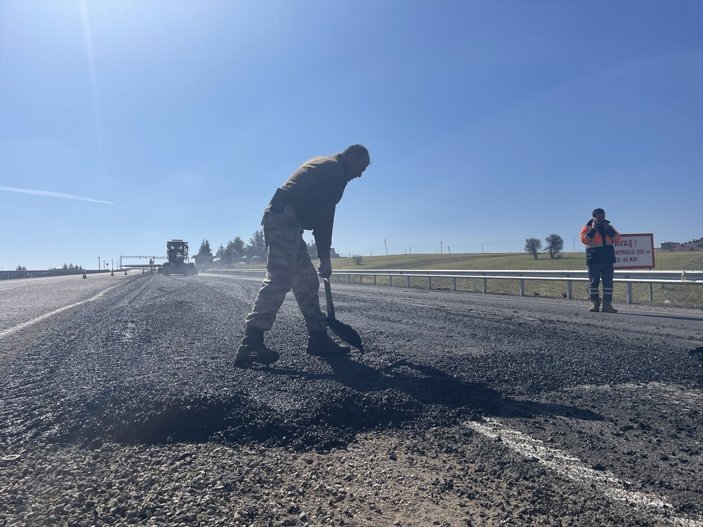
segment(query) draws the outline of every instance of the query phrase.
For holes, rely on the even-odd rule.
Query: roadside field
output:
[[[496,253],[422,254],[378,256],[364,256],[361,264],[357,264],[353,258],[339,258],[334,260],[336,269],[384,269],[388,268],[405,269],[492,269],[559,270],[586,270],[585,252],[569,253],[562,253],[558,259],[550,259],[546,253],[540,253],[538,261],[526,253]],[[656,250],[655,255],[656,270],[703,270],[703,251],[671,252]]]
[[[586,270],[585,253],[563,253],[560,258],[550,259],[547,254],[540,254],[538,261],[526,253],[475,254],[476,253],[397,255],[365,257],[359,265],[353,258],[336,258],[333,263],[335,270],[398,269],[497,270]],[[668,304],[685,307],[703,308],[703,286],[694,286],[670,284],[655,284],[652,291],[655,304]],[[669,252],[657,250],[655,256],[656,270],[703,270],[703,252],[696,251],[684,252]],[[525,293],[530,296],[559,297],[566,295],[566,282],[554,281],[530,281],[525,282]],[[519,286],[517,281],[507,280],[488,280],[488,293],[518,295]],[[457,291],[482,292],[483,280],[457,279]],[[633,287],[633,303],[649,303],[649,285],[636,283]],[[574,284],[573,295],[575,299],[588,300],[587,286],[584,282]],[[615,303],[624,303],[626,299],[626,285],[616,283],[614,297]],[[451,279],[433,279],[431,288],[451,290],[453,286]],[[410,281],[412,288],[427,288],[427,279],[417,278]],[[388,287],[388,277],[378,277],[376,283]],[[393,286],[406,287],[406,279],[393,281]],[[366,277],[362,283],[373,283],[372,278]],[[361,284],[360,277],[356,277],[352,282]]]

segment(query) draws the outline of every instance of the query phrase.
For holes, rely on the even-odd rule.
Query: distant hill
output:
[[[672,252],[677,251],[703,251],[703,237],[691,241],[682,243],[676,242],[661,242],[661,249]]]

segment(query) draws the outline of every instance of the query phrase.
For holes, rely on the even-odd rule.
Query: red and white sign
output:
[[[655,266],[655,258],[653,236],[652,232],[644,234],[621,234],[621,239],[619,243],[615,244],[615,251],[616,261],[614,265],[615,269],[631,269],[642,268],[653,269]]]

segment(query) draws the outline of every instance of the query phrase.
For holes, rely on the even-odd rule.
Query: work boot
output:
[[[329,337],[326,330],[320,331],[309,331],[309,335],[307,347],[307,354],[315,356],[332,356],[347,355],[351,351],[349,347],[339,345]]]
[[[592,304],[588,311],[591,312],[599,312],[601,303],[600,299],[593,299],[591,300]]]
[[[617,313],[617,311],[612,305],[612,301],[609,299],[604,299],[603,303],[602,312],[611,313]]]
[[[280,357],[277,352],[266,347],[264,343],[264,331],[260,329],[251,327],[247,327],[243,338],[234,360],[235,365],[240,366],[246,366],[255,362],[263,364],[271,364],[277,361]]]

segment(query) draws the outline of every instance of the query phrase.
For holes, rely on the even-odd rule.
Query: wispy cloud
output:
[[[114,205],[114,203],[112,202],[91,198],[56,192],[40,190],[27,189],[14,187],[0,186],[0,191],[5,192],[11,192],[49,197],[72,200],[84,201],[103,204]]]

